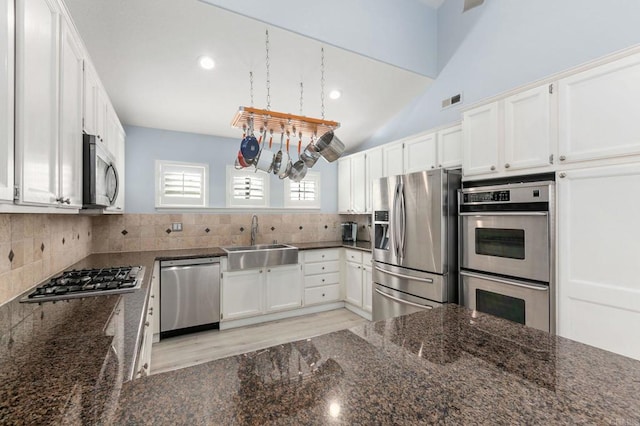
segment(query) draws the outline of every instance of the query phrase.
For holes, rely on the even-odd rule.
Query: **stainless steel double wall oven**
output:
[[[549,332],[555,332],[554,297],[554,227],[553,220],[555,184],[552,175],[538,175],[520,178],[517,182],[503,184],[486,184],[465,183],[465,188],[461,190],[459,206],[461,246],[460,259],[460,302],[469,308],[498,316]]]

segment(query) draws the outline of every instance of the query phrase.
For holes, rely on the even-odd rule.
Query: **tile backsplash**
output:
[[[49,277],[67,268],[91,253],[216,247],[230,245],[249,245],[250,239],[252,214],[133,214],[94,216],[42,214],[0,214],[0,305],[8,301]],[[306,213],[291,214],[257,214],[258,224],[257,243],[288,243],[341,240],[341,219],[338,214]],[[171,231],[172,223],[182,223],[182,232]]]
[[[66,268],[91,253],[92,229],[92,221],[90,217],[74,215],[34,214],[0,214],[0,304],[9,300],[46,278]]]
[[[126,251],[199,248],[233,245],[249,245],[250,239],[252,214],[204,214],[187,213],[183,214],[128,214],[116,216],[99,216],[93,218],[93,252],[111,252]],[[260,244],[277,242],[284,243],[323,241],[333,241],[341,239],[340,216],[336,214],[306,213],[296,214],[258,214],[258,229],[256,243]],[[171,230],[172,223],[182,223],[182,231],[177,232]]]

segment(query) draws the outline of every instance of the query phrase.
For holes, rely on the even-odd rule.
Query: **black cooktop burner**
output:
[[[38,287],[27,296],[23,298],[20,302],[39,302],[111,294],[125,293],[134,291],[140,287],[144,273],[144,267],[138,266],[126,266],[109,268],[77,270],[66,271]]]

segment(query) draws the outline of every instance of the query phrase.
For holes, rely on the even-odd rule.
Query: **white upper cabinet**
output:
[[[500,124],[499,119],[499,102],[493,102],[464,112],[463,117],[463,174],[466,176],[498,173],[498,166],[501,162],[499,152],[501,133],[499,128]]]
[[[376,148],[367,151],[365,154],[365,176],[366,174],[365,183],[366,186],[365,191],[365,196],[366,212],[372,212],[373,195],[372,192],[372,182],[382,177],[383,175],[383,161],[382,148]]]
[[[60,159],[59,198],[63,201],[62,205],[78,208],[82,207],[82,117],[83,91],[83,55],[79,44],[65,19],[61,19],[61,28],[60,73],[60,122],[59,153]]]
[[[403,161],[404,163],[403,143],[393,143],[382,146],[383,160],[383,176],[387,177],[389,176],[400,175],[404,173],[404,168]]]
[[[86,134],[93,135],[97,135],[98,119],[97,115],[98,95],[99,90],[101,90],[99,80],[97,74],[88,60],[84,65],[83,82],[84,95],[83,104],[83,129]]]
[[[552,111],[553,85],[545,85],[507,97],[504,101],[504,170],[509,171],[518,171],[523,169],[549,166],[553,161],[553,149],[555,142],[556,127],[552,125]]]
[[[55,2],[48,0],[30,0],[16,2],[16,139],[16,180],[20,188],[19,201],[23,203],[50,204],[58,204],[58,128],[59,36],[60,14]]]
[[[14,2],[10,0],[0,0],[0,126],[0,201],[13,201],[14,193],[14,94]]]
[[[366,177],[365,156],[364,152],[351,156],[351,210],[355,213],[364,213],[366,210],[366,200],[365,194],[366,182],[365,184]]]
[[[438,145],[437,146],[438,168],[456,168],[462,166],[462,125],[456,125],[451,127],[438,131],[437,136]]]
[[[404,142],[404,158],[403,162],[404,166],[404,173],[410,173],[424,170],[435,169],[437,162],[437,156],[436,152],[437,136],[436,132],[430,134],[424,135],[408,140]]]
[[[607,158],[640,153],[640,123],[638,111],[638,103],[640,99],[640,53],[559,80],[559,160],[564,163]]]
[[[338,210],[342,213],[349,213],[351,208],[351,161],[349,157],[343,157],[338,160],[338,181],[339,185],[338,192]]]

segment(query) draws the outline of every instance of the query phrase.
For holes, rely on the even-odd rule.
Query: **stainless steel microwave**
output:
[[[119,189],[119,177],[115,162],[115,158],[95,136],[85,134],[83,137],[83,208],[103,208],[111,206],[115,203]]]

